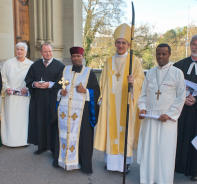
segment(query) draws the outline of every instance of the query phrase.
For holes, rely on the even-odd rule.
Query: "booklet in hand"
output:
[[[193,82],[186,80],[185,79],[186,89],[186,97],[190,95],[191,94],[193,96],[197,96],[197,84]]]
[[[29,91],[27,91],[27,93],[25,95],[21,93],[21,90],[15,89],[13,89],[12,94],[13,95],[23,96],[27,96],[28,98],[29,94]]]

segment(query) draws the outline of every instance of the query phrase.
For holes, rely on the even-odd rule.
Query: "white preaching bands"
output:
[[[190,75],[193,68],[195,65],[195,73],[197,76],[197,63],[195,62],[194,61],[192,58],[191,56],[192,61],[193,60],[193,63],[191,63],[189,68],[187,72],[188,75]]]

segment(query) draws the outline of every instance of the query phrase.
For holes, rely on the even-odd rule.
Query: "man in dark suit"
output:
[[[57,128],[57,124],[51,124],[50,121],[51,118],[50,113],[51,106],[54,106],[56,103],[56,97],[54,94],[55,89],[53,86],[60,73],[64,70],[64,65],[59,61],[53,58],[52,46],[48,43],[44,43],[41,47],[41,54],[43,58],[35,62],[31,66],[29,70],[25,79],[26,85],[29,89],[31,96],[29,112],[29,120],[28,139],[28,143],[38,145],[38,150],[33,153],[38,155],[47,150],[51,150],[53,153]]]

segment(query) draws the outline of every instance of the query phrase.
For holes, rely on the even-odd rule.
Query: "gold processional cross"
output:
[[[58,82],[61,86],[62,84],[62,89],[64,89],[65,91],[66,86],[70,84],[68,80],[65,80],[65,78],[63,76],[59,82]]]
[[[73,145],[72,144],[71,148],[68,149],[73,153],[73,152],[75,149]]]
[[[162,94],[158,88],[158,92],[154,93],[157,94],[157,100],[159,100],[159,95]]]
[[[117,81],[118,81],[120,76],[122,75],[118,72],[115,76],[117,77]]]

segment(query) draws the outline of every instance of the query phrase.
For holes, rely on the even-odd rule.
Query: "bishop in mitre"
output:
[[[59,106],[56,112],[57,114],[57,119],[54,118],[53,123],[58,122],[59,127],[57,135],[53,165],[56,167],[59,166],[67,170],[80,169],[86,173],[92,173],[92,160],[93,148],[94,126],[96,125],[98,117],[98,112],[99,108],[97,104],[98,98],[100,94],[99,84],[98,84],[96,76],[91,68],[82,65],[84,49],[80,47],[71,47],[70,51],[72,63],[73,65],[66,66],[63,72],[58,79],[56,84],[56,88],[61,88],[61,84],[66,89],[60,89],[57,94],[57,98],[59,103]]]
[[[183,72],[179,69],[173,66],[169,63],[169,59],[171,54],[171,49],[169,45],[165,44],[161,44],[157,46],[156,53],[156,57],[158,65],[147,72],[146,77],[143,84],[141,94],[138,100],[138,106],[140,110],[139,117],[141,119],[143,119],[142,114],[145,114],[158,117],[158,119],[146,118],[142,121],[141,126],[138,145],[138,151],[137,160],[140,165],[140,184],[151,184],[155,183],[160,184],[173,184],[174,173],[175,159],[176,148],[177,138],[177,120],[182,110],[185,101],[186,95],[186,89],[185,85]]]
[[[127,105],[128,89],[128,82],[131,83],[131,95],[129,95],[129,102],[130,106],[129,119],[128,139],[127,148],[127,165],[128,163],[127,172],[128,172],[130,168],[128,165],[132,163],[133,159],[132,147],[135,141],[137,144],[140,125],[140,121],[137,116],[138,114],[137,101],[141,91],[142,84],[144,79],[144,75],[142,67],[140,61],[137,57],[133,56],[132,71],[132,75],[129,76],[130,55],[127,51],[130,46],[131,36],[131,30],[130,26],[126,24],[122,24],[116,28],[114,34],[115,46],[117,50],[117,53],[106,61],[101,75],[100,82],[100,89],[101,93],[98,102],[100,104],[100,108],[98,122],[95,139],[94,146],[97,149],[105,152],[105,156],[106,168],[107,170],[123,172],[125,135]]]

